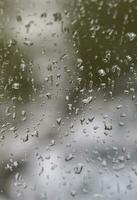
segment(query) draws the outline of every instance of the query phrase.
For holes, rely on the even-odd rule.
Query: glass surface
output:
[[[0,200],[73,200],[137,200],[137,101],[136,99],[137,86],[137,0],[0,0]]]

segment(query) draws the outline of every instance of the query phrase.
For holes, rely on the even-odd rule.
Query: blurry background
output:
[[[78,0],[74,1],[56,0],[11,0],[2,0],[0,6],[0,112],[0,200],[11,200],[20,199],[33,200],[48,199],[63,200],[78,199],[127,200],[131,199],[136,200],[137,192],[137,169],[136,165],[137,137],[137,104],[136,97],[137,67],[136,51],[137,41],[137,2],[133,0]]]

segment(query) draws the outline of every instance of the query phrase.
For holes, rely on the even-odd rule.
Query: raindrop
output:
[[[22,21],[22,17],[19,15],[17,15],[16,18],[17,22],[21,22]]]
[[[62,118],[61,120],[61,118],[57,118],[56,121],[59,126],[61,123]]]
[[[98,71],[99,75],[103,77],[104,76],[106,75],[106,71],[105,73],[104,69],[99,69]]]
[[[106,122],[104,123],[105,127],[105,130],[112,130],[112,124],[110,122]]]
[[[93,97],[91,96],[87,98],[82,100],[83,103],[85,104],[89,104],[93,99]]]
[[[65,157],[65,161],[69,161],[73,159],[75,157],[71,154],[70,154]]]
[[[61,13],[55,13],[53,14],[54,20],[55,21],[61,21],[62,20],[62,16]]]
[[[84,165],[82,163],[78,163],[76,167],[74,168],[75,174],[80,174],[82,171]]]
[[[128,37],[129,41],[133,41],[136,37],[137,35],[135,33],[131,32],[130,32],[125,35]]]
[[[41,15],[41,18],[46,18],[47,17],[47,13],[45,12],[44,11]]]
[[[74,196],[72,197],[76,196],[76,191],[75,190],[71,190],[71,196]]]
[[[13,89],[18,90],[20,88],[20,84],[18,83],[13,83],[12,86]]]
[[[23,138],[23,142],[27,142],[29,139],[29,135],[28,134]]]

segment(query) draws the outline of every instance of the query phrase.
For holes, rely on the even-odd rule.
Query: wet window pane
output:
[[[46,0],[0,0],[0,200],[65,200],[75,199],[80,200],[137,200],[137,160],[136,156],[137,148],[137,102],[136,98],[137,88],[137,4],[137,0]]]

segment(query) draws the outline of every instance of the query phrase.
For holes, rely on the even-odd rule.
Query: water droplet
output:
[[[82,171],[84,165],[82,163],[78,163],[76,167],[74,168],[75,174],[80,174]]]
[[[20,84],[18,83],[13,83],[12,86],[13,89],[18,90],[20,88]]]
[[[128,37],[129,41],[133,41],[136,37],[136,34],[132,32],[130,32],[125,35]]]
[[[59,126],[61,123],[62,118],[61,120],[61,118],[57,118],[56,121]]]
[[[93,97],[91,96],[87,98],[82,100],[83,103],[85,104],[89,104],[93,99]]]
[[[71,154],[70,154],[66,156],[65,161],[69,161],[73,159],[75,157]]]
[[[98,71],[99,75],[103,77],[104,76],[106,75],[106,71],[105,73],[104,69],[99,69]]]

